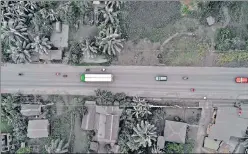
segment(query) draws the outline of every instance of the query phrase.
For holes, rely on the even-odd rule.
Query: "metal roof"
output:
[[[48,137],[48,129],[49,123],[47,119],[43,119],[45,120],[30,120],[28,123],[28,130],[27,137],[32,138],[39,138]]]

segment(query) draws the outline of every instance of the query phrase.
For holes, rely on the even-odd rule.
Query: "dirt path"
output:
[[[202,109],[201,118],[199,122],[199,126],[197,134],[197,139],[196,144],[194,149],[194,153],[202,153],[202,147],[204,140],[204,138],[206,135],[207,128],[211,120],[212,116],[212,106],[211,104],[213,103],[206,101],[202,101],[201,103],[200,101],[200,106],[202,106]]]
[[[74,142],[73,153],[87,153],[88,149],[89,142],[87,132],[81,129],[81,118],[78,116],[76,116],[75,121],[74,131],[75,137]]]

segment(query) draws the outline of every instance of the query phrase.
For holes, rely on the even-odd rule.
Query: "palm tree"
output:
[[[102,9],[100,9],[100,13],[99,16],[102,17],[103,17],[104,21],[104,23],[105,25],[110,24],[117,26],[119,25],[119,21],[118,16],[120,12],[119,11],[115,11],[115,13],[111,8],[105,7]]]
[[[156,141],[157,136],[156,133],[156,128],[153,124],[152,126],[148,121],[141,121],[141,123],[136,125],[138,126],[133,128],[134,132],[134,135],[133,133],[132,137],[134,140],[134,142],[139,144],[139,148],[141,146],[145,148],[146,147],[148,146],[149,148],[152,144],[152,141]]]
[[[118,10],[122,7],[120,6],[125,2],[121,1],[115,0],[117,1],[105,1],[105,4],[108,9],[109,7],[109,10],[114,11],[114,10]]]
[[[10,45],[17,42],[22,42],[23,40],[28,41],[29,41],[28,36],[27,30],[27,26],[20,21],[14,20],[10,20],[6,25],[1,27],[2,33],[1,38],[6,44]]]
[[[17,42],[17,46],[10,46],[10,50],[9,48],[7,51],[10,55],[10,56],[14,63],[30,63],[31,61],[31,54],[32,50],[31,48],[31,44],[26,42],[27,41],[23,41],[22,43]]]
[[[134,107],[133,113],[137,119],[142,118],[145,116],[153,114],[149,111],[150,107],[147,102],[143,97],[143,99],[139,97],[138,98],[137,96],[133,98],[133,101],[138,104],[135,106]]]
[[[241,144],[246,148],[248,148],[248,138],[244,140]]]
[[[52,46],[50,45],[52,44],[49,40],[49,39],[44,37],[40,38],[40,36],[36,36],[34,39],[34,42],[31,43],[32,48],[34,48],[34,52],[35,51],[41,54],[48,54],[48,50],[51,49]]]
[[[108,28],[107,29],[103,29],[100,33],[99,31],[99,37],[97,37],[98,45],[99,43],[99,48],[103,50],[101,51],[105,54],[107,53],[109,55],[116,55],[118,51],[118,53],[120,53],[123,47],[122,41],[123,43],[124,39],[121,39],[121,34],[118,34],[117,29],[117,27],[114,31],[114,28],[112,26],[108,26]]]
[[[83,53],[83,54],[88,56],[93,57],[95,53],[96,54],[98,52],[98,48],[94,45],[94,42],[90,42],[90,40],[88,39],[84,39],[86,40],[83,40],[81,44],[79,45],[81,45],[81,49]]]
[[[65,143],[67,144],[63,145],[63,140],[56,139],[55,142],[53,139],[51,142],[50,146],[46,145],[45,146],[46,151],[49,153],[68,153],[69,149],[68,151],[69,143]]]
[[[152,153],[158,154],[163,153],[165,153],[156,146],[153,146],[152,151]]]

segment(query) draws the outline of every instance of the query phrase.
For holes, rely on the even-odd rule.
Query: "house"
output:
[[[50,60],[48,61],[55,60],[61,60],[62,58],[62,50],[48,50],[48,54],[41,54],[39,55],[39,59],[44,60]]]
[[[68,46],[69,30],[69,25],[63,24],[61,26],[61,32],[58,33],[56,30],[56,24],[53,24],[54,30],[51,35],[50,40],[54,46],[60,49],[63,48],[67,48]]]
[[[29,120],[28,124],[27,137],[32,138],[39,138],[48,137],[49,131],[48,126],[49,128],[49,123],[47,119],[43,119],[45,120]]]
[[[210,138],[214,139],[221,140],[227,143],[229,142],[231,136],[239,138],[245,137],[244,136],[248,126],[248,119],[240,117],[239,117],[237,108],[227,107],[219,107],[217,111],[216,119],[215,120],[216,122],[210,126],[209,135]]]
[[[88,109],[88,113],[84,116],[82,120],[82,124],[81,128],[84,130],[93,130],[95,131],[95,135],[93,138],[93,140],[98,142],[115,143],[118,137],[119,124],[120,118],[122,111],[119,107],[107,106],[97,106],[95,101],[87,101],[86,100],[85,105]]]
[[[165,141],[171,142],[182,143],[184,144],[185,142],[187,126],[187,124],[182,122],[178,122],[166,120],[165,121],[164,135]]]
[[[226,146],[222,146],[223,148],[221,149],[228,149],[226,150],[221,150],[223,151],[227,151],[233,152],[233,151],[238,144],[238,143],[237,139],[240,138],[244,137],[245,134],[248,127],[248,107],[247,105],[243,105],[241,106],[242,110],[242,113],[239,117],[238,110],[238,109],[234,107],[218,107],[216,114],[216,119],[215,117],[214,123],[210,124],[209,129],[208,137],[216,140],[223,141],[223,145],[226,144]]]
[[[1,138],[1,152],[7,152],[14,148],[14,146],[12,144],[12,135],[11,137],[10,133],[2,133],[0,134]]]
[[[42,106],[38,104],[22,104],[21,107],[21,114],[25,116],[36,116],[41,115],[41,108]]]

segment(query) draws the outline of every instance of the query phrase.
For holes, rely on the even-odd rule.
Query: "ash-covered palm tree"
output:
[[[153,114],[149,111],[150,109],[150,107],[147,102],[144,98],[141,98],[136,96],[136,97],[133,98],[133,101],[138,104],[135,106],[134,107],[133,113],[137,119],[142,118],[145,116]]]
[[[121,38],[121,34],[119,33],[118,32],[117,28],[114,30],[115,29],[111,26],[106,27],[108,28],[103,28],[102,31],[99,32],[99,36],[97,37],[97,41],[99,45],[99,47],[102,51],[104,54],[113,55],[117,55],[115,54],[120,53],[123,47],[123,43],[124,39]]]
[[[68,151],[69,143],[64,144],[63,142],[65,141],[57,139],[55,140],[56,141],[52,140],[50,145],[48,146],[49,145],[45,145],[45,148],[48,153],[68,153]]]
[[[105,1],[105,4],[107,8],[109,8],[110,11],[115,11],[120,9],[122,4],[125,2],[121,1],[115,0],[117,1]]]
[[[96,44],[88,39],[86,39],[82,41],[80,45],[81,47],[81,49],[84,55],[86,55],[90,57],[94,56],[94,54],[98,53],[98,48],[94,45]]]
[[[104,20],[104,24],[107,25],[107,24],[111,24],[117,26],[115,25],[119,25],[119,21],[120,22],[118,18],[118,16],[120,12],[118,11],[113,11],[111,8],[105,7],[102,9],[100,9],[100,15],[99,13],[100,18],[102,16]]]
[[[44,37],[37,36],[34,38],[34,42],[31,43],[31,47],[33,48],[35,52],[37,52],[41,54],[48,54],[48,50],[52,48],[52,44],[49,40],[48,38]]]
[[[152,141],[156,141],[157,139],[156,128],[153,124],[152,126],[148,121],[141,121],[141,123],[136,125],[138,126],[133,128],[134,132],[134,135],[133,133],[132,137],[134,140],[134,142],[139,144],[139,147],[148,147],[146,146],[151,147],[152,145]]]
[[[31,47],[31,44],[26,42],[26,41],[21,42],[23,43],[17,43],[17,46],[10,46],[10,50],[9,48],[7,51],[10,55],[10,56],[14,63],[30,63],[31,61],[31,52],[33,51]]]
[[[27,30],[27,26],[20,21],[15,20],[11,20],[3,26],[1,27],[2,35],[1,33],[1,38],[6,44],[10,45],[17,42],[22,42],[23,40],[28,41],[29,41],[28,36]]]

